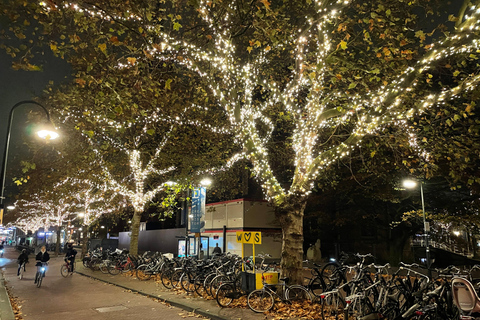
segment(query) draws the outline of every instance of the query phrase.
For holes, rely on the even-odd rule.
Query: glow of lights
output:
[[[202,180],[201,179],[200,184],[203,186],[207,186],[211,185],[212,181],[210,180],[212,179],[206,178]]]
[[[418,183],[417,182],[413,180],[407,179],[408,180],[404,180],[402,184],[405,188],[410,189],[412,189],[416,187]]]
[[[237,48],[228,29],[223,26],[233,24],[232,18],[228,13],[222,21],[217,20],[210,1],[200,0],[197,8],[216,50],[203,49],[182,39],[177,39],[174,32],[169,32],[131,12],[124,15],[110,14],[94,6],[65,3],[60,7],[52,3],[41,3],[46,14],[60,10],[81,12],[83,15],[107,21],[129,21],[139,24],[154,35],[145,44],[136,60],[147,57],[161,61],[172,61],[205,79],[210,92],[224,109],[230,123],[230,128],[215,128],[204,123],[162,116],[159,109],[152,119],[172,124],[204,126],[213,131],[234,134],[236,142],[242,146],[242,152],[235,155],[235,160],[247,158],[253,165],[253,171],[265,192],[267,199],[282,203],[289,197],[304,197],[313,191],[315,181],[323,170],[345,157],[361,146],[363,138],[380,133],[388,124],[405,130],[409,136],[409,144],[418,155],[428,161],[429,153],[420,147],[415,134],[409,126],[407,119],[421,114],[433,106],[444,104],[459,97],[460,93],[471,92],[480,82],[480,75],[467,75],[457,86],[424,96],[418,94],[419,79],[443,60],[461,55],[476,54],[480,49],[480,41],[472,34],[479,31],[480,8],[477,4],[470,7],[471,12],[456,24],[456,30],[441,41],[434,43],[424,57],[403,70],[390,83],[357,94],[329,91],[328,75],[336,73],[328,59],[337,48],[331,37],[345,8],[350,4],[350,0],[314,1],[316,20],[308,19],[305,26],[292,33],[288,43],[280,43],[277,47],[283,50],[293,42],[294,67],[289,76],[290,82],[284,85],[262,75],[262,69],[270,64],[269,50],[253,50],[248,63],[236,58]],[[294,152],[295,171],[292,184],[288,187],[280,184],[270,167],[271,159],[267,146],[275,127],[275,121],[267,116],[264,111],[276,105],[283,105],[283,112],[294,120],[295,126],[291,140]],[[139,158],[139,149],[124,150],[129,158],[134,183],[138,187],[133,191],[115,180],[110,187],[130,199],[137,211],[152,197],[143,192],[145,177],[153,173],[169,172],[155,170],[153,164],[144,164]],[[334,129],[343,124],[352,124],[351,134],[342,141],[328,149],[319,148],[324,142],[319,140],[324,129]],[[271,93],[265,102],[259,103],[252,98],[258,85]],[[123,124],[105,120],[98,114],[99,127],[124,128]],[[299,105],[297,97],[308,92],[305,105]],[[406,107],[411,96],[416,96],[417,102],[414,106]],[[121,147],[113,138],[101,136],[106,140]],[[118,68],[127,68],[133,65],[122,63]],[[65,117],[81,117],[81,113]],[[108,180],[114,179],[112,174],[108,174]],[[308,53],[314,49],[314,56]],[[343,102],[345,107],[337,108]],[[156,152],[163,150],[160,145]],[[153,190],[159,193],[160,187]]]
[[[59,137],[59,135],[57,132],[48,130],[41,130],[37,132],[37,135],[41,138],[47,140],[51,140],[55,139]]]

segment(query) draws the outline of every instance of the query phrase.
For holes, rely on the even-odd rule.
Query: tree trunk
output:
[[[56,240],[56,244],[55,255],[58,256],[60,252],[60,238],[61,230],[60,226],[57,227]]]
[[[138,253],[138,240],[140,224],[142,213],[142,211],[135,209],[135,212],[132,219],[131,227],[130,246],[129,253],[133,255],[137,255]]]
[[[84,258],[88,251],[88,229],[89,229],[87,225],[84,225],[82,229],[83,236],[82,239],[82,250],[81,257],[83,261],[83,257]]]
[[[304,210],[306,205],[306,201],[299,199],[289,199],[288,203],[284,206],[276,208],[276,213],[282,229],[282,248],[281,261],[282,277],[288,277],[290,280],[289,284],[303,284],[303,271],[302,273],[303,249],[304,236],[303,233],[303,224]]]

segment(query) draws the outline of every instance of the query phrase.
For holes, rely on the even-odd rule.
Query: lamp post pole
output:
[[[416,187],[418,182],[420,185],[420,189],[422,209],[423,221],[423,235],[425,243],[425,246],[426,264],[428,272],[428,275],[431,279],[431,269],[430,271],[431,263],[430,253],[429,238],[429,230],[430,228],[428,223],[426,220],[426,216],[424,200],[423,183],[422,181],[407,179],[403,181],[403,185],[405,188],[412,189]]]
[[[11,127],[13,120],[13,114],[15,109],[21,105],[26,104],[33,104],[41,108],[46,114],[48,122],[50,122],[50,117],[49,113],[45,107],[39,103],[35,101],[31,100],[25,100],[19,102],[12,107],[9,114],[9,118],[7,128],[7,133],[3,156],[2,179],[1,191],[0,196],[0,208],[4,209],[3,208],[4,200],[5,199],[4,194],[5,185],[8,154],[10,142],[11,134]]]
[[[424,230],[424,235],[426,251],[426,258],[427,272],[430,279],[432,275],[430,267],[431,267],[430,249],[429,242],[429,226],[426,220],[425,206],[424,203],[423,182],[420,182],[421,203],[422,203],[423,222]]]

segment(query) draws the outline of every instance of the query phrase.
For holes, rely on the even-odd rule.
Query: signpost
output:
[[[205,227],[205,207],[206,189],[207,188],[203,187],[193,189],[192,200],[192,207],[190,228],[190,232],[195,233],[199,233],[204,231]]]
[[[253,248],[253,267],[255,273],[255,244],[261,244],[261,232],[255,231],[257,232],[236,232],[236,235],[237,243],[242,243],[242,261],[244,258],[244,245],[247,244],[252,244]],[[244,266],[243,264],[242,267],[243,271],[245,271]]]

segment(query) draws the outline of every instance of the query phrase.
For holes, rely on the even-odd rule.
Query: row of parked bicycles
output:
[[[209,299],[215,299],[220,307],[228,307],[237,299],[244,297],[249,308],[256,312],[266,312],[272,309],[277,301],[288,304],[294,304],[300,307],[314,303],[320,307],[318,317],[324,320],[329,319],[390,319],[394,320],[409,319],[480,319],[480,300],[477,295],[477,286],[480,282],[474,276],[476,271],[480,271],[480,265],[467,270],[461,270],[453,266],[443,269],[433,269],[434,277],[427,276],[427,270],[416,264],[402,264],[394,269],[389,264],[379,265],[370,262],[375,260],[371,254],[364,255],[356,254],[351,257],[356,260],[356,264],[347,264],[349,257],[344,253],[338,261],[321,265],[309,263],[312,276],[305,279],[304,284],[289,284],[289,278],[280,278],[277,284],[269,284],[264,276],[265,272],[279,271],[277,265],[264,263],[270,256],[262,254],[258,256],[254,265],[252,257],[244,259],[236,255],[226,254],[217,255],[208,260],[198,260],[192,257],[169,258],[159,253],[146,253],[141,256],[131,256],[126,251],[104,252],[98,250],[90,253],[83,261],[84,266],[114,275],[129,272],[140,281],[155,279],[168,289],[177,289]],[[261,272],[263,287],[258,289],[249,284],[248,274],[241,271],[255,269]]]

